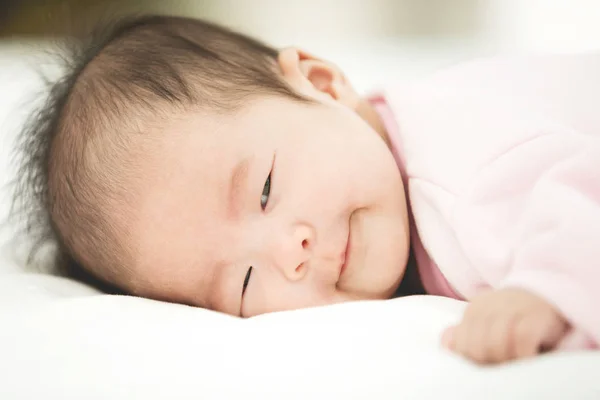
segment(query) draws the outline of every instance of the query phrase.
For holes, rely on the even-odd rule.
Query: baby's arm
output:
[[[462,320],[458,326],[447,328],[442,338],[442,343],[451,350],[479,363],[497,363],[532,356],[540,352],[554,347],[565,338],[569,328],[569,324],[556,308],[544,299],[526,290],[515,288],[508,288],[489,291],[473,299],[467,308]]]
[[[410,182],[411,205],[423,244],[451,285],[472,303],[465,314],[466,319],[478,317],[481,322],[477,327],[456,331],[457,335],[479,335],[486,340],[461,340],[469,346],[484,346],[486,353],[482,357],[494,361],[490,354],[492,324],[505,317],[505,324],[500,328],[502,339],[514,344],[514,326],[523,314],[542,313],[550,308],[544,321],[535,320],[536,329],[545,324],[541,333],[523,333],[537,337],[534,349],[550,340],[550,331],[560,332],[558,346],[579,348],[598,345],[600,339],[600,261],[600,56],[598,52],[588,54],[514,57],[479,60],[449,68],[404,89],[390,92],[391,103],[397,112],[402,147]],[[490,289],[496,291],[488,296],[478,296]],[[514,358],[509,354],[503,354],[498,360]]]
[[[444,340],[447,346],[472,359],[482,362],[498,362],[532,355],[543,349],[558,346],[576,348],[597,348],[600,341],[600,222],[600,145],[596,137],[580,138],[577,145],[535,180],[528,191],[520,220],[514,228],[518,240],[510,270],[506,277],[495,286],[495,291],[473,298],[460,325],[446,334]],[[565,136],[565,143],[573,144],[572,136]],[[563,135],[578,135],[574,131]]]

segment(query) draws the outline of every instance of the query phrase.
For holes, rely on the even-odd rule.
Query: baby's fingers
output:
[[[542,342],[544,334],[544,328],[539,324],[537,324],[535,318],[521,318],[515,326],[512,332],[513,337],[512,342],[513,344],[511,354],[512,352],[512,359],[517,359],[531,357],[537,354]]]
[[[483,362],[485,358],[485,340],[488,330],[486,325],[481,318],[464,318],[459,325],[450,328],[445,331],[442,337],[442,344],[450,350],[476,362]]]
[[[514,337],[513,358],[522,358],[534,356],[544,350],[554,348],[560,340],[564,337],[567,330],[567,324],[562,320],[550,314],[546,315],[538,315],[529,316],[521,319],[514,329]]]
[[[498,363],[510,360],[514,357],[514,339],[513,332],[516,321],[514,316],[510,315],[502,315],[490,321],[490,326],[489,335],[487,338],[485,363]]]
[[[483,364],[504,362],[513,358],[512,349],[513,343],[512,329],[513,325],[513,318],[507,315],[481,315],[473,316],[465,319],[457,326],[446,329],[442,337],[442,344],[449,349],[477,363]]]

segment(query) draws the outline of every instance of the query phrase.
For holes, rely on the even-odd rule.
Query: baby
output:
[[[449,349],[480,363],[494,363],[531,356],[555,348],[598,348],[600,335],[600,217],[600,54],[482,60],[458,66],[402,87],[390,88],[362,98],[337,66],[296,48],[277,50],[251,38],[199,20],[149,15],[125,21],[92,38],[62,79],[53,85],[49,100],[24,131],[21,179],[25,195],[36,200],[29,219],[48,223],[35,231],[51,233],[60,249],[60,264],[68,275],[116,292],[203,307],[242,317],[362,299],[383,299],[420,292],[470,301],[460,325],[448,329],[441,340]]]

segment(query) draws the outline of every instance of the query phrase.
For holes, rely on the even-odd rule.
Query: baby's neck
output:
[[[404,276],[399,286],[394,293],[393,297],[407,296],[412,295],[421,295],[426,293],[421,280],[414,251],[411,247],[405,271]],[[371,126],[379,135],[384,141],[391,151],[392,147],[388,132],[383,120],[372,104],[366,98],[361,98],[356,109],[357,114]]]

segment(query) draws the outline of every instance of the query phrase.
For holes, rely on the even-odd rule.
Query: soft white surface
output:
[[[458,319],[464,306],[461,302],[433,297],[416,297],[383,302],[365,302],[262,316],[246,321],[199,309],[133,298],[101,295],[83,285],[60,278],[23,273],[6,246],[0,253],[0,399],[185,399],[438,399],[600,399],[600,353],[556,354],[496,368],[479,368],[439,348],[439,337],[444,327]],[[0,183],[8,182],[11,175],[6,163],[12,141],[11,134],[23,119],[28,92],[37,84],[35,77],[22,61],[25,52],[19,47],[0,47],[0,160]],[[8,194],[0,190],[0,216],[6,215]]]
[[[59,399],[237,399],[382,399],[599,399],[600,389],[597,379],[600,363],[597,354],[556,355],[500,368],[477,368],[441,350],[438,344],[439,332],[459,315],[463,305],[451,300],[433,297],[416,297],[384,302],[368,302],[265,316],[248,320],[241,320],[203,310],[133,298],[78,294],[74,297],[64,296],[73,283],[34,280],[7,275],[2,286],[26,287],[25,295],[37,298],[25,306],[15,305],[3,313],[0,334],[0,399],[54,398]],[[41,284],[44,290],[34,289]]]

